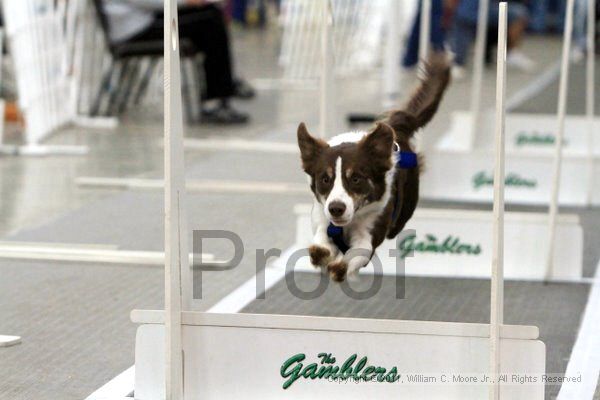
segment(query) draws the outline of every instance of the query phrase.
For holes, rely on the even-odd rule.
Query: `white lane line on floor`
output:
[[[264,279],[264,293],[285,277],[285,269],[269,266],[264,269],[264,273],[254,276],[222,299],[216,304],[210,308],[207,312],[214,313],[237,313],[249,304],[257,299],[258,295],[262,294],[263,290],[257,293],[257,279]]]
[[[286,182],[253,181],[219,180],[195,180],[189,179],[185,182],[188,193],[205,193],[209,192],[218,193],[252,193],[275,194],[309,194],[309,187],[305,184]],[[164,187],[164,181],[160,179],[126,178],[98,177],[79,177],[75,179],[76,185],[83,187],[94,188],[121,189],[156,190],[162,190]]]
[[[132,366],[124,371],[91,394],[85,400],[130,400],[134,397],[130,397],[134,390],[135,374],[135,366]]]
[[[226,296],[222,298],[219,302],[212,306],[207,312],[216,313],[236,313],[252,302],[257,299],[257,296],[267,291],[285,277],[286,273],[286,268],[285,263],[281,260],[288,260],[292,252],[296,251],[296,247],[292,247],[283,252],[281,256],[273,262],[267,265],[263,271],[257,275],[255,275]],[[257,279],[262,279],[264,283],[264,289],[257,292]]]
[[[581,382],[564,382],[562,385],[558,395],[557,400],[592,400],[594,396],[600,373],[600,336],[599,332],[600,324],[600,261],[596,269],[594,282],[592,285],[577,338],[568,363],[565,375],[572,378],[580,373],[582,377]]]
[[[561,65],[560,59],[548,68],[528,85],[519,90],[508,99],[506,105],[506,109],[508,112],[512,111],[520,106],[541,92],[559,77]]]
[[[291,143],[268,141],[264,141],[240,139],[207,138],[205,139],[184,139],[184,148],[187,150],[196,150],[203,151],[207,150],[216,151],[234,151],[257,152],[280,154],[299,154],[299,149],[297,143]]]

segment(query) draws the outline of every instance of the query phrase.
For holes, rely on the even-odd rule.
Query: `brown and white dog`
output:
[[[420,166],[402,168],[396,161],[399,152],[415,156],[410,141],[414,133],[429,122],[436,112],[450,79],[447,57],[434,56],[427,63],[419,86],[403,109],[390,112],[371,132],[352,132],[339,135],[326,142],[310,135],[304,123],[300,123],[297,134],[303,168],[310,179],[310,187],[315,197],[312,215],[314,238],[309,250],[311,261],[314,266],[326,268],[334,280],[343,281],[347,275],[353,276],[370,261],[376,248],[387,238],[392,239],[401,231],[414,212],[418,199]],[[343,243],[349,249],[341,249],[327,232],[332,226],[343,227]]]

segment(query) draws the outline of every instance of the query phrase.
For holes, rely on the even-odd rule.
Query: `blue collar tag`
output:
[[[334,243],[343,254],[345,254],[349,250],[349,246],[345,242],[343,232],[343,227],[332,225],[334,224],[330,223],[327,229],[327,235]]]
[[[418,166],[418,159],[417,154],[413,152],[404,151],[396,152],[396,165],[401,168],[405,169],[409,169],[414,168]]]

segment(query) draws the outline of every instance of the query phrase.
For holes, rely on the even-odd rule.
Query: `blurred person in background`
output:
[[[479,0],[457,0],[458,4],[454,17],[450,43],[455,56],[452,74],[455,79],[465,78],[465,66],[470,47],[475,38],[477,27]],[[507,66],[527,72],[534,72],[536,63],[525,55],[520,48],[528,23],[529,13],[527,7],[520,1],[509,1],[507,10],[508,18],[508,43]],[[488,24],[489,28],[494,29],[498,28],[499,0],[491,0],[489,5]]]
[[[571,54],[572,60],[577,63],[582,61],[585,57],[587,52],[587,28],[588,6],[588,0],[575,0],[575,5],[573,27],[573,48]]]
[[[444,51],[445,39],[447,25],[444,24],[444,4],[449,0],[431,0],[431,12],[430,41],[434,51]],[[422,5],[422,0],[419,3],[405,51],[402,61],[403,68],[411,68],[417,65],[419,60],[420,30],[420,24]]]
[[[202,122],[223,124],[246,123],[249,119],[248,115],[234,109],[229,102],[232,97],[249,98],[254,96],[254,90],[242,80],[234,78],[229,36],[223,12],[214,2],[206,0],[178,0],[179,8],[179,35],[181,39],[188,39],[204,57],[203,64],[206,87],[203,95]],[[162,40],[164,19],[163,10],[164,5],[163,0],[104,0],[104,8],[109,20],[111,40],[115,43],[132,43],[148,41]]]

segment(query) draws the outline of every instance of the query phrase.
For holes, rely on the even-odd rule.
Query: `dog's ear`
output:
[[[298,143],[300,150],[303,170],[310,174],[312,173],[312,167],[315,161],[321,154],[324,149],[328,147],[328,144],[321,139],[311,136],[304,123],[300,123],[297,132]]]
[[[395,136],[394,131],[387,123],[378,123],[374,130],[362,139],[359,143],[360,149],[374,162],[383,162],[387,164],[390,160],[393,149]]]

